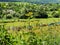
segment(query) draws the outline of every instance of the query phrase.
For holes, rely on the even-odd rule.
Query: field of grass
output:
[[[9,22],[6,23],[0,23],[0,25],[3,25],[4,24],[4,28],[8,29],[7,30],[7,33],[2,30],[2,32],[0,29],[1,34],[0,32],[0,37],[2,34],[2,37],[6,35],[7,35],[7,38],[5,38],[7,41],[3,40],[4,38],[2,38],[2,44],[3,45],[4,45],[4,41],[5,41],[6,45],[60,45],[60,25],[55,26],[57,25],[47,26],[42,26],[41,28],[39,24],[48,24],[54,22],[59,22],[60,18],[50,18],[48,19],[27,19],[29,20],[21,19],[23,20],[20,19],[19,21],[11,22],[7,23]],[[16,29],[16,27],[21,27],[19,29],[21,30]],[[13,31],[12,27],[15,28]],[[10,27],[12,28],[9,28]],[[4,34],[3,35],[3,33],[4,33]],[[10,41],[8,41],[8,40],[9,40]]]
[[[5,27],[12,26],[21,26],[19,27],[24,26],[30,26],[28,25],[34,26],[38,25],[39,26],[41,24],[48,24],[58,22],[60,22],[60,18],[50,18],[46,19],[20,19],[19,21],[17,20],[13,21],[15,20],[6,20],[2,21],[2,19],[0,22],[7,22],[5,23],[0,23],[1,24],[5,24]]]

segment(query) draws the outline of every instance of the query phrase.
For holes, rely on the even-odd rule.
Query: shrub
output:
[[[54,14],[53,15],[54,18],[59,18],[60,16],[60,14],[58,13],[56,13]]]
[[[48,16],[46,12],[40,12],[38,16],[34,17],[37,18],[48,18]]]
[[[13,14],[14,19],[15,18],[19,18],[19,14],[18,13],[14,13],[16,14]]]
[[[12,15],[11,14],[7,14],[9,15],[6,15],[6,19],[12,19]]]

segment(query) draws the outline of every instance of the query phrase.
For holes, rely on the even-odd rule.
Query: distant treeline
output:
[[[60,3],[60,1],[58,0],[0,0],[0,2],[27,2],[39,4],[44,3],[44,4],[47,3]]]
[[[60,4],[56,3],[58,4],[49,4],[51,3],[47,4],[35,4],[29,3],[25,2],[27,3],[21,2],[0,2],[0,19],[27,19],[40,18],[60,18]]]

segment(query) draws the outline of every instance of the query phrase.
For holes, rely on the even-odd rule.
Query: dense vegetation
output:
[[[29,3],[17,2],[13,3],[15,2],[7,2],[3,3],[5,2],[0,2],[0,19],[26,19],[30,18],[28,19],[37,18],[53,18],[51,17],[55,18],[59,18],[60,16],[60,4],[35,4]]]
[[[0,45],[60,45],[60,21],[59,23],[60,19],[60,4],[35,4],[29,3],[17,2],[13,3],[15,2],[0,2]],[[47,19],[42,19],[44,18],[49,18]],[[38,18],[40,19],[37,19]]]
[[[40,25],[43,22],[43,24],[44,24],[44,22],[47,23],[49,21],[45,19],[45,21],[44,21],[44,19],[41,19],[41,20],[31,20],[29,24],[29,21],[26,20],[24,21],[22,20],[21,22],[14,22],[14,23],[4,23],[2,24],[2,23],[0,23],[0,45],[60,45],[60,25],[54,25],[53,24],[49,26],[48,25]],[[53,21],[54,22],[53,20],[50,19],[50,21]],[[58,20],[55,19],[55,20],[57,22]],[[20,28],[17,28],[17,27],[20,27]],[[44,21],[44,22],[43,21]],[[46,22],[45,21],[46,21]],[[50,22],[49,22],[50,23]],[[19,30],[18,29],[19,29]]]

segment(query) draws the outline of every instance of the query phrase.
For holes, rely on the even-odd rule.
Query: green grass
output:
[[[19,22],[16,18],[16,20],[12,19],[8,20],[0,20],[0,25],[3,24],[5,24],[5,28],[9,27],[10,25],[10,27],[13,26],[21,26],[19,27],[27,26],[28,27],[30,25],[34,27],[36,27],[36,25],[41,24],[49,24],[55,22],[59,22],[60,20],[60,18],[49,18],[45,19],[19,19]]]
[[[55,22],[59,22],[60,20],[60,18],[49,18],[47,19],[19,19],[19,21],[17,20],[12,20],[14,19],[8,20],[0,20],[1,23],[0,24],[2,23],[8,25],[6,26],[10,26],[15,25],[13,26],[18,25],[16,26],[20,25],[21,26],[22,25],[33,24],[33,25],[37,23],[41,23],[39,24],[43,23],[41,24],[47,24]],[[7,23],[4,23],[5,22]]]
[[[11,45],[9,44],[14,45],[55,45],[53,44],[58,45],[60,45],[60,25],[58,26],[53,26],[55,25],[51,26],[47,26],[41,27],[37,24],[46,23],[44,24],[54,22],[59,22],[60,18],[50,18],[48,19],[29,19],[31,20],[27,19],[29,20],[24,19],[22,20],[21,18],[19,22],[15,21],[16,22],[4,23],[0,23],[1,24],[5,24],[4,27],[7,28],[10,26],[12,27],[13,26],[18,26],[22,27],[22,29],[20,31],[14,30],[7,30],[7,32],[2,30],[0,30],[1,34],[0,35],[0,38],[2,34],[3,36],[1,37],[3,37],[1,41],[1,42],[5,42],[6,44],[7,45]],[[29,28],[29,25],[33,26],[32,30],[29,30],[28,26]],[[27,28],[23,28],[25,26],[27,26]],[[7,38],[4,37],[7,35]],[[0,43],[2,45],[4,45],[4,43],[2,44]],[[9,42],[8,40],[9,38]],[[4,39],[4,40],[3,41],[3,39]],[[6,40],[8,41],[5,41]]]

